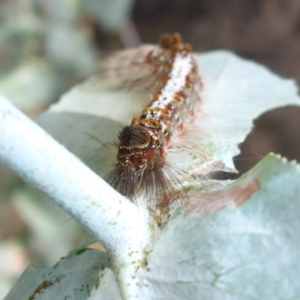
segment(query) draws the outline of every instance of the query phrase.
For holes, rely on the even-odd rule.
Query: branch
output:
[[[149,230],[144,216],[138,210],[137,206],[111,188],[107,183],[94,173],[90,169],[27,117],[13,106],[10,102],[0,95],[0,160],[14,170],[24,179],[37,188],[43,191],[55,202],[87,228],[101,243],[106,249],[115,255],[121,255],[125,257],[124,251],[139,252],[144,248],[149,241]]]

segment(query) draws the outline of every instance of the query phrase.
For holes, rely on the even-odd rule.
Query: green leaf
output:
[[[300,220],[299,216],[300,206],[300,179],[299,166],[273,155],[269,155],[248,173],[222,191],[204,195],[190,199],[186,207],[181,207],[163,231],[153,250],[148,257],[148,267],[140,271],[139,275],[143,284],[143,290],[148,299],[208,299],[213,300],[240,299],[299,299],[300,295]]]
[[[95,299],[121,299],[114,273],[111,271],[107,254],[96,250],[86,249],[82,249],[74,252],[62,259],[55,265],[51,268],[47,269],[38,270],[30,266],[23,274],[17,283],[4,300],[29,299],[27,300],[58,299],[90,300]]]
[[[232,158],[240,152],[238,146],[252,129],[254,119],[267,110],[286,105],[299,105],[299,99],[297,93],[297,88],[293,80],[282,79],[264,67],[225,51],[215,51],[210,53],[199,55],[198,60],[200,71],[204,86],[198,112],[191,128],[187,127],[187,147],[182,147],[178,141],[179,146],[167,153],[166,160],[181,170],[194,174],[206,174],[216,171],[235,171]],[[136,49],[119,52],[103,63],[109,71],[103,72],[82,84],[75,87],[65,94],[57,105],[52,106],[48,112],[39,118],[38,123],[54,137],[79,157],[91,168],[101,176],[105,175],[115,164],[117,149],[111,144],[117,141],[117,136],[122,127],[129,124],[132,118],[138,116],[150,99],[152,69],[142,64],[132,64],[131,57],[140,56],[150,51],[152,46],[143,46]]]

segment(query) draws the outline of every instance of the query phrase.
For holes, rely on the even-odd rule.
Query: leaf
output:
[[[55,299],[72,299],[76,300],[109,299],[113,300],[121,299],[119,289],[116,283],[115,274],[111,271],[108,259],[107,254],[96,250],[86,249],[82,249],[68,255],[67,257],[63,258],[55,265],[51,268],[47,269],[38,270],[30,266],[23,274],[17,283],[4,300],[26,299],[30,300]]]
[[[193,174],[208,174],[214,171],[234,171],[232,158],[239,153],[238,145],[243,141],[252,128],[253,119],[269,109],[284,105],[299,105],[299,100],[295,83],[291,80],[283,79],[272,73],[266,68],[248,60],[242,59],[227,51],[216,51],[197,56],[204,85],[200,106],[193,124],[187,128],[186,140],[180,141],[167,154],[166,159],[173,165],[181,170]],[[62,97],[59,103],[51,107],[50,111],[40,117],[38,123],[72,152],[79,156],[86,164],[101,176],[105,175],[114,165],[117,152],[117,148],[111,146],[123,126],[128,125],[134,116],[138,116],[150,99],[153,71],[149,66],[136,63],[135,58],[138,62],[154,47],[148,46],[143,46],[136,49],[117,52],[107,64],[109,68],[107,72],[103,72],[91,80],[75,87]],[[182,147],[183,142],[186,146]]]
[[[217,198],[211,197],[211,202],[229,199],[236,199],[231,192],[242,186],[248,186],[253,181],[257,182],[256,189],[244,199],[244,202],[232,207],[226,200],[224,207],[218,210],[199,214],[190,215],[189,209],[190,203],[178,210],[176,214],[163,231],[153,250],[148,257],[148,265],[146,269],[140,270],[139,276],[143,285],[143,291],[144,299],[208,299],[212,300],[225,299],[298,299],[300,295],[300,284],[299,280],[300,272],[300,221],[299,217],[300,203],[300,181],[299,166],[273,155],[269,155],[255,167],[245,175],[223,191],[217,194]],[[195,199],[192,201],[202,201]]]

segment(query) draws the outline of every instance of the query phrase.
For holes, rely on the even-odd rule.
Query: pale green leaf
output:
[[[223,191],[209,194],[209,202],[205,202],[206,194],[193,200],[193,209],[182,207],[164,229],[153,250],[148,257],[148,266],[138,274],[144,284],[143,290],[148,299],[208,299],[213,300],[296,299],[300,299],[300,220],[299,216],[300,206],[300,178],[299,167],[273,155],[269,155],[254,168],[245,175]],[[251,191],[245,192],[252,184],[254,180],[258,185]],[[222,202],[214,207],[213,203]]]
[[[17,283],[4,300],[29,299],[41,300],[60,299],[86,300],[107,299],[116,300],[121,299],[114,273],[111,271],[107,255],[97,250],[86,249],[74,252],[62,259],[55,265],[51,268],[38,270],[30,266],[23,274]]]
[[[188,135],[192,136],[191,147],[180,147],[167,153],[166,159],[180,169],[190,173],[205,174],[215,171],[234,171],[232,158],[239,153],[238,145],[243,141],[252,128],[254,119],[267,110],[286,105],[299,105],[299,99],[294,81],[281,78],[262,66],[250,61],[239,58],[233,54],[225,51],[217,51],[206,54],[199,55],[198,60],[204,87],[201,97],[202,102],[191,129],[187,128]],[[137,117],[150,99],[150,94],[148,85],[149,79],[149,70],[143,67],[126,65],[126,58],[124,54],[125,66],[121,66],[116,75],[112,72],[109,77],[99,76],[75,87],[62,97],[58,104],[51,107],[50,111],[39,118],[38,123],[72,152],[79,156],[83,161],[100,175],[104,175],[114,166],[117,149],[110,144],[116,142],[118,133],[124,125],[129,125],[133,116]],[[150,50],[144,45],[145,52]]]

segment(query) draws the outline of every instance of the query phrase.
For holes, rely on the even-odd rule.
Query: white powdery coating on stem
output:
[[[132,275],[136,267],[132,266],[133,261],[142,261],[144,256],[143,252],[150,239],[146,219],[142,212],[138,210],[137,206],[118,193],[67,150],[53,139],[37,125],[15,108],[8,100],[0,96],[0,159],[35,187],[43,191],[59,205],[88,228],[99,241],[103,244],[118,261],[117,267],[129,265],[128,271]],[[123,269],[120,273],[126,274]]]

